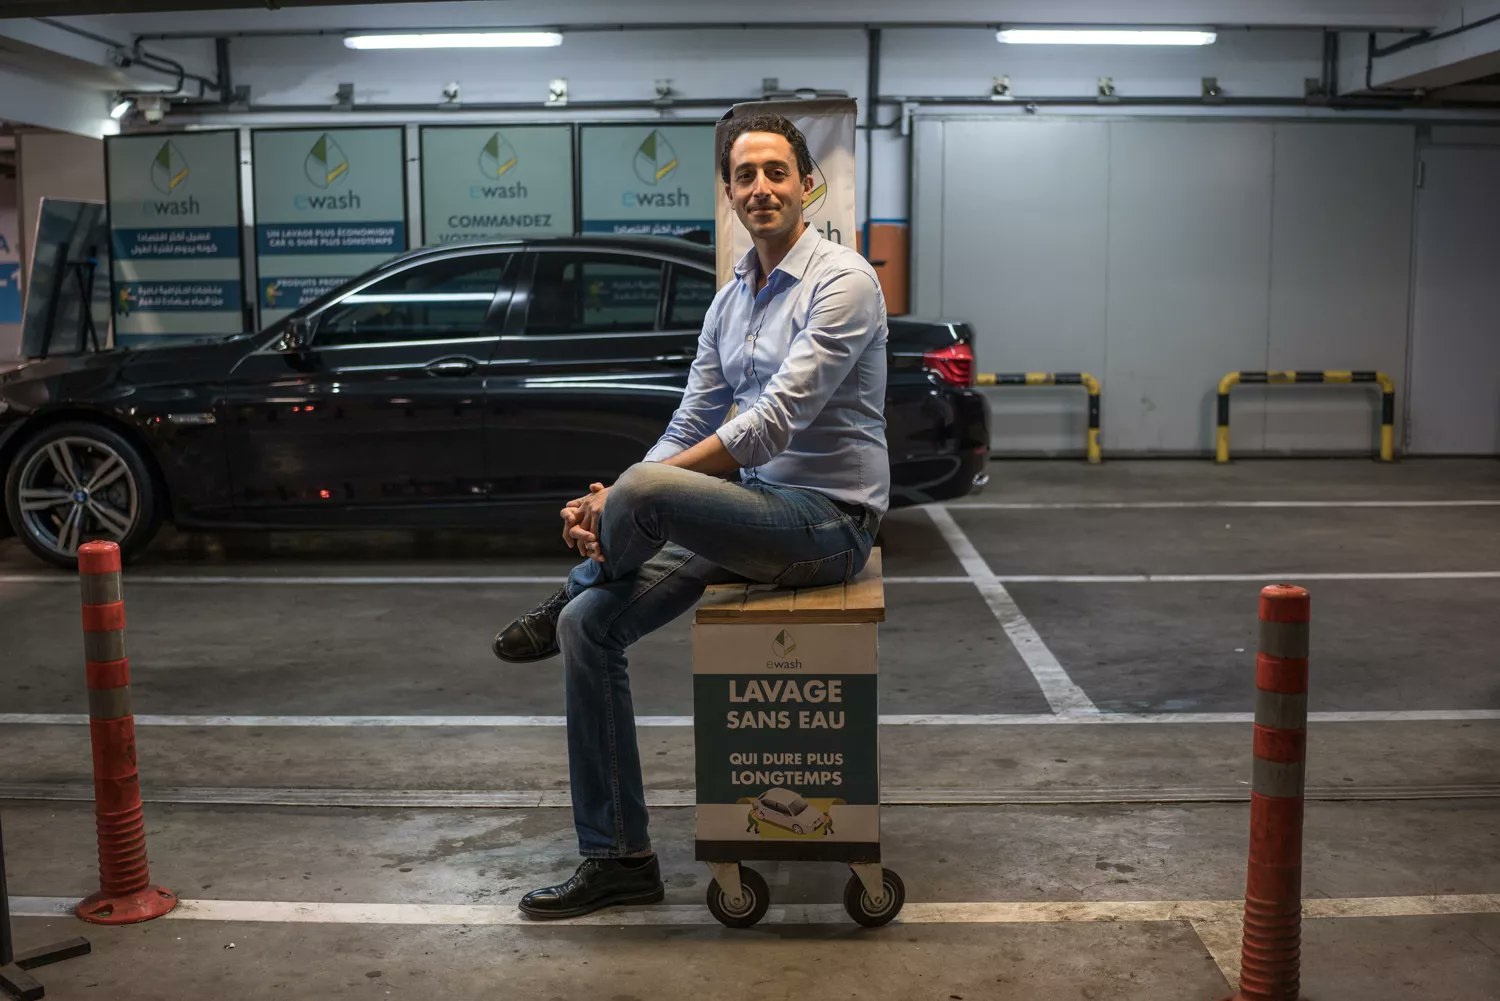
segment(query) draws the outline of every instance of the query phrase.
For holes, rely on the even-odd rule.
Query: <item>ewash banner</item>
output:
[[[646,124],[598,124],[580,126],[582,232],[639,235],[681,236],[712,233],[715,172],[713,126]]]
[[[696,769],[696,854],[703,861],[776,860],[875,861],[879,859],[879,776],[876,625],[871,624],[698,624],[694,626],[694,730]]]
[[[715,148],[720,149],[726,130],[733,119],[760,115],[780,115],[790,120],[804,135],[813,161],[813,188],[803,199],[803,218],[828,239],[856,249],[856,185],[855,130],[857,103],[852,99],[821,99],[789,102],[753,102],[735,105],[717,125]],[[733,265],[751,249],[750,235],[737,218],[716,165],[716,270],[720,286],[731,278]]]
[[[347,280],[407,249],[404,130],[400,127],[268,130],[252,131],[257,274],[257,303],[262,325],[271,323]]]
[[[111,245],[111,296],[116,344],[124,346],[185,337],[233,334],[244,329],[238,135],[234,130],[108,137],[106,141],[107,203]]]
[[[521,237],[570,235],[574,232],[573,133],[572,125],[513,125],[468,127],[424,126],[420,131],[423,240],[424,245]]]

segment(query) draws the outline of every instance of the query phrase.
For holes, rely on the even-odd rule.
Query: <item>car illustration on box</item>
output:
[[[778,787],[766,791],[752,801],[750,812],[751,827],[758,833],[758,823],[766,823],[787,830],[796,835],[832,834],[832,820],[829,814],[816,808],[794,791]]]

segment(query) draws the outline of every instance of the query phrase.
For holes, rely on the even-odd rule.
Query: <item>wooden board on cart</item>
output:
[[[755,584],[721,584],[708,587],[697,609],[695,621],[699,623],[743,624],[752,622],[803,623],[877,623],[885,620],[881,549],[873,549],[865,568],[850,582],[830,586],[796,589],[777,588]]]

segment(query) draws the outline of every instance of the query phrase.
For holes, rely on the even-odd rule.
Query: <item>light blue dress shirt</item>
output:
[[[644,457],[656,462],[682,451],[716,433],[741,467],[741,481],[812,489],[843,502],[859,504],[881,517],[889,505],[890,473],[885,428],[887,318],[883,297],[874,270],[856,251],[825,239],[810,225],[756,294],[759,260],[753,248],[735,267],[735,277],[719,290],[706,315],[684,397],[661,439]],[[731,404],[738,406],[737,416],[724,423]]]

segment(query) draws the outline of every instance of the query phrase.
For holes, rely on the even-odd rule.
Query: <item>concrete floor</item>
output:
[[[542,595],[568,564],[547,535],[526,531],[476,539],[447,534],[213,535],[169,532],[125,577],[152,875],[187,900],[173,919],[127,928],[84,927],[58,912],[95,887],[76,581],[33,562],[12,539],[0,543],[0,793],[19,948],[85,933],[95,953],[35,972],[53,997],[179,998],[600,997],[987,999],[1222,999],[1237,973],[1237,902],[1243,889],[1258,576],[1281,575],[1313,591],[1312,695],[1307,807],[1303,989],[1310,1001],[1491,999],[1500,969],[1500,681],[1491,621],[1500,596],[1500,505],[1440,505],[1500,499],[1500,462],[1478,460],[1344,461],[996,463],[990,490],[947,511],[1097,713],[1060,717],[930,514],[895,511],[883,527],[889,618],[880,631],[884,852],[909,887],[904,918],[884,930],[859,931],[837,905],[848,872],[834,865],[762,864],[776,908],[750,932],[721,929],[702,906],[708,872],[691,859],[692,741],[687,621],[677,622],[635,647],[632,674],[666,902],[558,926],[522,923],[512,905],[524,890],[570,873],[573,863],[557,665],[499,666],[486,649],[493,628]]]

